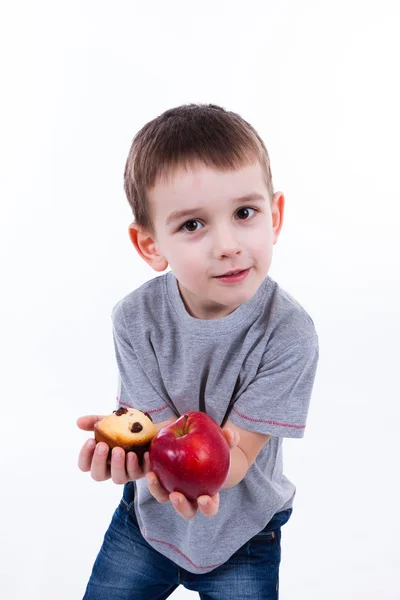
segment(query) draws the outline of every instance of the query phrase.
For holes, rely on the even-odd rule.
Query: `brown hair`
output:
[[[222,107],[211,104],[189,104],[170,109],[146,124],[134,137],[126,163],[124,174],[124,189],[135,219],[135,223],[154,234],[147,196],[147,191],[153,187],[159,179],[165,178],[178,167],[186,167],[198,160],[208,166],[227,171],[237,169],[259,160],[264,170],[265,181],[272,201],[273,187],[269,156],[263,141],[252,126],[236,113],[227,111]]]

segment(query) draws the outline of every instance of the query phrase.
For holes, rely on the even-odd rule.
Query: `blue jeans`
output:
[[[180,584],[189,590],[198,591],[201,600],[277,600],[279,587],[279,569],[281,558],[281,526],[289,520],[293,509],[277,512],[264,529],[246,543],[222,565],[207,573],[194,574],[182,568],[150,546],[140,533],[133,507],[133,484],[127,484],[124,488],[124,494],[120,504],[115,511],[94,565],[83,600],[165,600]]]

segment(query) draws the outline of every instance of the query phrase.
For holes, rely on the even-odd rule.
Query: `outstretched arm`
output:
[[[247,431],[236,426],[228,420],[223,428],[223,432],[231,449],[231,465],[227,480],[222,488],[231,488],[243,479],[249,468],[262,448],[272,436]],[[163,503],[171,501],[175,509],[181,517],[187,520],[193,519],[199,509],[205,516],[214,517],[219,510],[219,493],[212,496],[205,495],[197,498],[197,501],[190,501],[182,494],[178,492],[173,492],[169,494],[161,485],[153,472],[149,472],[146,476],[150,492],[159,502]]]
[[[106,443],[102,442],[96,443],[95,439],[91,437],[83,445],[79,454],[78,465],[81,471],[90,472],[92,477],[95,481],[104,481],[111,478],[114,483],[122,485],[130,481],[134,481],[143,477],[150,469],[149,457],[148,452],[145,453],[142,467],[139,465],[138,458],[134,452],[130,452],[126,453],[122,448],[117,447],[112,450],[111,461],[108,458],[109,448]],[[94,415],[87,415],[77,419],[77,425],[81,430],[93,432],[95,423],[103,418],[102,416]],[[155,423],[156,428],[159,430],[175,421],[177,417],[175,416],[159,423]]]
[[[243,429],[235,425],[228,419],[222,430],[229,429],[238,437],[237,445],[231,449],[231,465],[228,477],[223,487],[224,489],[233,487],[244,478],[248,470],[261,450],[271,437],[270,435],[253,432]]]

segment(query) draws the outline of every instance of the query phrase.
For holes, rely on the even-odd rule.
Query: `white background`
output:
[[[400,598],[398,475],[400,290],[399,279],[399,105],[399,11],[397,1],[226,1],[70,1],[4,2],[1,17],[1,289],[1,596],[6,600],[80,600],[94,560],[122,489],[111,482],[97,483],[77,468],[77,452],[88,435],[76,428],[75,419],[81,414],[108,413],[114,409],[117,375],[111,334],[111,309],[120,298],[156,274],[137,256],[126,234],[132,216],[123,192],[123,169],[132,138],[146,122],[172,106],[188,102],[213,102],[240,113],[258,129],[270,152],[275,187],[286,194],[286,218],[270,274],[302,304],[314,319],[320,338],[320,361],[305,438],[285,441],[285,473],[298,487],[293,517],[283,530],[281,600],[392,600]],[[170,598],[193,598],[198,596],[180,587]]]

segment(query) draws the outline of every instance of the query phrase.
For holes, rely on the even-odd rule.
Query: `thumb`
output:
[[[79,428],[85,431],[93,431],[95,423],[99,421],[104,417],[100,415],[85,415],[87,416],[82,416],[77,419],[76,424]]]
[[[240,440],[240,436],[239,433],[229,428],[224,428],[223,431],[226,440],[228,444],[231,449],[236,446],[237,446]]]

